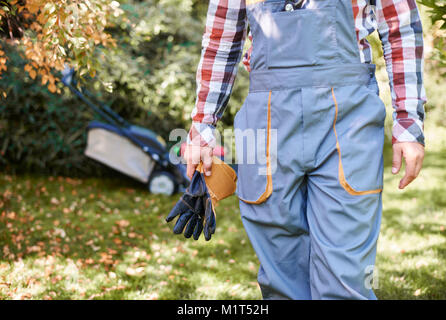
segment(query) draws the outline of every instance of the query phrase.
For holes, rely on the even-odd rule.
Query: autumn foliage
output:
[[[21,47],[24,58],[28,61],[25,68],[32,80],[40,77],[42,84],[47,86],[51,92],[57,92],[56,78],[51,71],[55,70],[63,70],[67,62],[78,70],[81,75],[87,73],[94,75],[98,64],[94,52],[101,47],[113,46],[115,42],[105,30],[111,19],[118,17],[122,12],[117,1],[103,0],[14,0],[8,1],[0,0],[0,30],[2,37],[0,41],[0,77],[7,69],[6,65],[7,57],[1,47],[3,40]]]

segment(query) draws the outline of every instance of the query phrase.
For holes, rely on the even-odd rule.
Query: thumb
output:
[[[393,149],[392,169],[392,174],[397,174],[400,170],[402,163],[402,149],[398,147],[400,146],[395,145]]]

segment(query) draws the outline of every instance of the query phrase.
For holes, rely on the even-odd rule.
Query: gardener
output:
[[[210,0],[201,59],[197,74],[198,93],[186,154],[189,177],[201,159],[206,173],[211,174],[211,156],[215,141],[214,129],[228,102],[241,57],[248,23],[253,46],[246,52],[244,62],[250,72],[249,93],[235,120],[237,158],[244,158],[238,167],[237,193],[239,197],[242,221],[260,262],[258,280],[264,299],[375,299],[370,278],[373,271],[382,210],[383,156],[385,106],[379,97],[371,49],[365,37],[377,29],[382,41],[394,108],[392,173],[397,174],[405,158],[405,174],[398,187],[402,190],[419,175],[424,155],[423,128],[425,93],[422,81],[423,51],[422,27],[415,0]],[[245,141],[250,130],[257,134],[255,143]],[[246,161],[252,151],[256,153],[255,161]]]

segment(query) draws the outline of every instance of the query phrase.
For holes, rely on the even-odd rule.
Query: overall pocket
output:
[[[340,185],[351,195],[357,196],[382,193],[383,184],[383,156],[385,107],[383,116],[383,107],[377,103],[378,96],[369,89],[363,90],[354,86],[347,89],[347,87],[334,89],[331,90],[335,109],[335,115],[333,123],[333,132],[336,138],[336,147],[339,159],[338,166],[338,177]]]
[[[265,10],[264,15],[264,33],[267,39],[267,68],[277,68],[311,66],[323,64],[335,56],[336,51],[335,6],[324,6],[323,8],[309,9],[298,9],[290,12],[284,11],[271,11]]]
[[[236,194],[242,201],[252,204],[259,204],[265,202],[273,192],[270,148],[271,140],[271,99],[272,91],[269,92],[253,92],[249,93],[244,104],[235,117],[234,126],[235,143],[237,158],[237,177],[238,175]]]

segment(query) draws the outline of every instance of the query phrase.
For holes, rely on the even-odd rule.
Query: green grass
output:
[[[383,196],[383,217],[380,238],[378,244],[377,266],[379,274],[379,288],[376,292],[378,297],[382,299],[446,299],[446,187],[444,183],[446,179],[446,170],[444,165],[446,160],[446,128],[431,126],[432,120],[426,122],[426,140],[428,141],[423,169],[416,180],[404,190],[399,190],[397,186],[403,172],[397,176],[390,175],[390,152],[386,158],[385,188]]]
[[[179,197],[152,196],[142,187],[125,178],[119,179],[83,180],[57,177],[15,176],[1,175],[0,180],[0,299],[194,299],[256,299],[260,297],[256,282],[257,261],[240,221],[238,207],[234,197],[224,200],[218,210],[218,225],[215,238],[208,242],[202,240],[196,241],[172,234],[171,227],[163,220]]]

